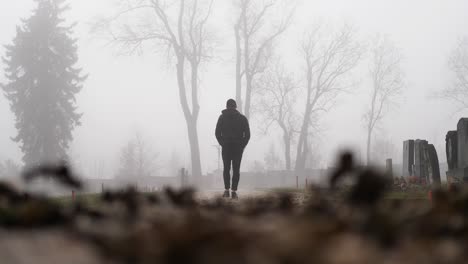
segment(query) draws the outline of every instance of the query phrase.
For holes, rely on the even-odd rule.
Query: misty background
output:
[[[75,129],[69,155],[80,172],[87,177],[113,177],[118,167],[120,150],[139,133],[157,153],[158,175],[169,175],[173,163],[179,163],[181,167],[190,167],[190,152],[186,126],[180,105],[174,67],[167,59],[149,49],[131,56],[122,55],[119,49],[108,45],[108,41],[90,33],[91,26],[98,17],[116,13],[114,0],[77,0],[68,2],[71,8],[66,14],[67,23],[78,22],[73,34],[78,40],[79,67],[89,76],[77,98],[78,111],[83,113],[82,126]],[[396,163],[401,163],[403,141],[407,139],[426,139],[436,146],[440,162],[445,162],[445,136],[447,131],[456,128],[457,120],[468,113],[452,102],[440,98],[437,94],[453,84],[453,76],[448,65],[448,60],[459,40],[468,34],[468,2],[461,0],[438,1],[406,0],[385,1],[365,0],[315,0],[311,1],[299,1],[290,28],[278,39],[276,53],[281,55],[286,66],[296,77],[301,78],[299,47],[300,39],[310,26],[318,21],[335,27],[345,23],[351,24],[357,29],[359,41],[366,45],[375,34],[385,34],[403,54],[402,66],[405,76],[405,86],[396,104],[392,107],[375,133],[375,138],[393,143],[394,149],[392,156]],[[211,172],[218,167],[218,155],[214,133],[216,122],[228,98],[235,98],[235,44],[233,27],[234,15],[229,1],[215,1],[211,21],[217,42],[213,60],[203,65],[201,72],[199,132],[200,148],[203,173]],[[318,156],[316,168],[325,168],[332,165],[337,151],[351,147],[364,161],[365,157],[366,129],[362,118],[368,104],[370,85],[367,77],[368,65],[364,59],[351,77],[358,83],[346,93],[340,96],[331,110],[320,117],[320,131],[315,137],[312,152]],[[266,153],[273,147],[282,159],[282,144],[280,131],[274,127],[266,135],[259,130],[263,121],[255,114],[251,117],[252,138],[244,156],[242,171],[254,167],[255,161],[264,163]],[[29,17],[35,6],[34,0],[2,1],[0,5],[0,45],[10,44],[21,19]],[[20,163],[22,155],[16,143],[10,139],[16,135],[13,115],[5,98],[0,95],[0,160],[12,159]],[[6,81],[1,71],[0,83]],[[0,54],[4,56],[4,48],[0,46]]]

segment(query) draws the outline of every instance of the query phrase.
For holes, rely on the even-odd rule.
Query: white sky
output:
[[[404,53],[404,67],[408,85],[398,107],[384,119],[381,131],[397,145],[398,151],[393,159],[400,161],[402,140],[413,138],[424,138],[437,146],[440,161],[445,163],[445,134],[450,129],[455,129],[457,120],[468,112],[456,112],[457,108],[453,104],[432,96],[451,84],[451,76],[447,64],[447,60],[458,39],[468,34],[468,0],[302,0],[298,9],[294,25],[281,40],[280,53],[287,54],[288,65],[298,63],[297,40],[312,22],[322,20],[337,23],[348,21],[358,28],[363,41],[377,33],[386,34]],[[93,166],[102,162],[110,175],[118,160],[118,151],[138,130],[147,137],[159,154],[163,166],[168,162],[173,151],[177,151],[188,165],[189,161],[188,140],[182,113],[179,104],[174,71],[166,69],[167,63],[164,58],[148,51],[141,56],[117,56],[118,50],[109,48],[89,34],[89,24],[95,17],[112,11],[112,0],[70,0],[71,8],[67,18],[69,22],[77,21],[76,35],[79,39],[80,64],[90,76],[78,98],[79,109],[84,113],[83,126],[76,130],[72,149],[73,155],[91,178],[95,172]],[[215,148],[214,127],[227,98],[234,97],[234,80],[233,43],[227,1],[218,1],[212,21],[218,30],[218,38],[225,41],[216,54],[216,59],[206,67],[202,77],[201,106],[199,129],[203,172],[212,171],[217,165],[217,153]],[[322,118],[325,130],[320,139],[320,151],[326,167],[332,160],[336,151],[346,146],[352,147],[364,154],[365,130],[362,124],[362,116],[366,101],[367,82],[363,82],[350,94],[340,97],[336,108]],[[0,44],[10,44],[20,19],[29,16],[34,5],[32,0],[1,0],[0,5]],[[0,95],[0,159],[12,158],[19,160],[21,155],[17,147],[9,138],[15,135],[13,118],[5,98]],[[270,137],[255,133],[245,156],[244,164],[247,168],[253,160],[263,160],[271,142],[275,142],[278,152],[281,146],[280,138],[273,133]],[[0,69],[0,81],[5,80]],[[4,55],[4,49],[1,45],[0,54]],[[366,75],[355,77],[365,80]],[[253,118],[251,126],[257,126]]]

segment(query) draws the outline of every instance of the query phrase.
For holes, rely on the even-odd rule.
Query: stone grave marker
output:
[[[433,144],[429,144],[427,140],[422,140],[419,139],[415,140],[410,140],[404,141],[403,152],[403,177],[408,177],[415,176],[419,178],[423,182],[439,185],[440,183],[440,179],[439,162],[437,153]]]
[[[458,121],[457,127],[457,131],[449,131],[446,136],[446,149],[447,161],[449,169],[447,172],[447,180],[449,184],[457,182],[468,182],[468,118],[463,118]]]
[[[429,143],[428,147],[427,152],[429,160],[429,179],[431,184],[440,185],[441,183],[440,171],[438,155],[434,145]]]
[[[404,141],[403,152],[404,150],[403,157],[403,172],[402,176],[404,177],[408,177],[412,175],[413,175],[414,155],[414,140],[406,140],[408,141]]]
[[[449,131],[446,136],[446,152],[448,169],[451,170],[456,169],[458,166],[458,157],[457,159],[458,153],[458,146],[457,142],[458,140],[458,136],[457,131]]]

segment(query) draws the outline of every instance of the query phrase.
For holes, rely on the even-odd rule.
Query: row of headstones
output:
[[[441,182],[438,156],[435,148],[433,144],[429,144],[427,140],[421,140],[410,140],[404,141],[403,152],[403,177],[418,177],[420,180],[433,185],[439,185]]]
[[[468,182],[468,118],[461,118],[458,123],[456,131],[449,131],[446,136],[446,151],[448,167],[447,175],[447,179],[448,183],[459,182]]]

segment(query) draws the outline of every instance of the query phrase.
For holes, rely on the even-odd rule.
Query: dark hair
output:
[[[237,104],[235,100],[231,99],[230,98],[227,102],[226,107],[229,108],[237,108]]]

